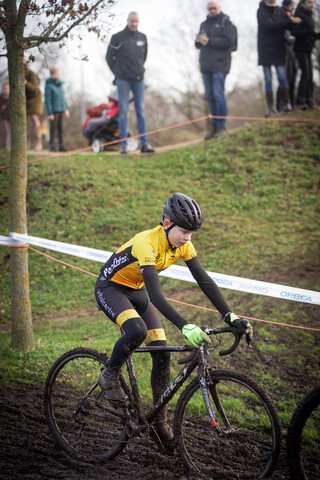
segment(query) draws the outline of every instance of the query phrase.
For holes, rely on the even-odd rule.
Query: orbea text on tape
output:
[[[320,305],[320,292],[260,281],[234,276],[207,271],[208,275],[214,280],[219,287],[255,294],[268,296],[286,300],[302,302],[311,304]],[[112,255],[112,252],[85,247],[51,240],[12,232],[9,237],[0,236],[0,245],[15,246],[24,244],[28,244],[87,259],[98,262],[103,263]],[[160,275],[173,279],[182,280],[196,283],[187,267],[173,265],[160,273]]]

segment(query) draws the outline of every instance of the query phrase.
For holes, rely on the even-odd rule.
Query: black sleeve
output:
[[[201,43],[195,40],[195,47],[198,49],[200,49],[204,46]],[[204,22],[202,23],[201,24],[199,30],[199,34],[204,30],[205,26],[205,22]]]
[[[193,277],[196,281],[201,289],[214,306],[217,308],[223,318],[228,313],[232,311],[228,305],[221,292],[219,288],[216,284],[207,273],[201,264],[198,258],[196,256],[190,260],[186,261],[186,265],[187,265]]]
[[[165,298],[162,291],[158,274],[155,266],[153,265],[141,267],[142,276],[151,302],[164,316],[181,330],[188,322],[175,310]]]
[[[114,47],[117,45],[116,38],[115,36],[112,36],[110,43],[107,50],[106,56],[106,60],[109,67],[112,72],[114,73],[114,67],[118,49]]]

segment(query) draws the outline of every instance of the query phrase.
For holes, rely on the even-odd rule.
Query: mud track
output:
[[[191,475],[186,472],[178,457],[161,455],[152,441],[144,439],[140,444],[135,443],[134,448],[129,446],[114,460],[101,464],[94,464],[72,458],[57,446],[47,427],[43,412],[43,384],[31,386],[21,385],[13,389],[5,385],[1,385],[0,401],[0,419],[1,423],[0,444],[0,478],[8,480],[27,479],[31,480],[54,479],[83,480],[114,480],[143,479],[147,480],[156,479],[169,480],[200,479],[200,475]],[[279,466],[272,478],[276,480],[289,480],[286,463],[283,455]],[[251,453],[244,450],[244,454],[250,455]]]

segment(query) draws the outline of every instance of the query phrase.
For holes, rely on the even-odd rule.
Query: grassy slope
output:
[[[111,251],[139,230],[150,228],[158,223],[164,199],[174,191],[182,191],[196,198],[203,208],[205,220],[203,228],[194,238],[194,243],[203,264],[208,270],[316,290],[320,289],[319,268],[319,222],[318,197],[320,123],[280,123],[267,121],[250,125],[218,140],[152,156],[78,155],[32,163],[28,168],[28,232],[32,235]],[[10,317],[9,250],[1,247],[0,311],[3,330],[1,345],[1,368],[7,380],[42,381],[50,362],[66,349],[81,344],[110,349],[118,334],[117,329],[105,321],[102,313],[87,314],[84,309],[94,304],[94,278],[63,266],[30,251],[30,283],[37,351],[22,355],[10,350],[9,321]],[[307,386],[315,382],[319,373],[320,334],[253,322],[255,330],[255,348],[252,353],[243,345],[233,357],[218,362],[248,368],[266,386],[286,412]],[[319,307],[245,293],[223,290],[228,301],[239,314],[270,320],[319,328]],[[167,296],[195,304],[211,307],[194,285],[163,278],[162,283]],[[8,208],[9,170],[0,170],[0,203],[6,207],[1,210],[1,234],[8,234]],[[177,306],[180,312],[196,323],[220,324],[219,316],[184,306]],[[99,272],[100,264],[52,252],[47,253],[94,273]],[[171,324],[165,322],[170,342],[181,342],[181,336]],[[69,317],[78,309],[83,310],[83,316]],[[300,114],[302,118],[316,117],[316,113]],[[1,164],[9,163],[4,155]]]

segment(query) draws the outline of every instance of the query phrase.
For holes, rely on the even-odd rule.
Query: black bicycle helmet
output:
[[[200,208],[196,201],[190,197],[181,193],[175,193],[167,199],[164,205],[163,210],[163,215],[167,215],[170,219],[173,224],[182,228],[192,231],[196,231],[200,229],[203,220],[203,216]]]

